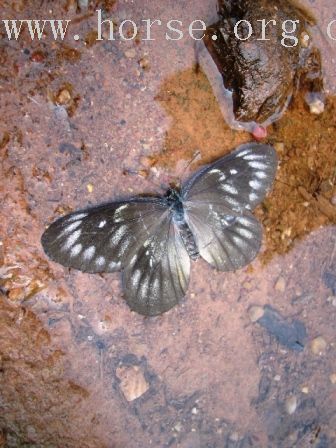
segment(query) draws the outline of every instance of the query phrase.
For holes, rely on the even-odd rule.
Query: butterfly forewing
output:
[[[70,214],[52,223],[42,236],[42,246],[49,257],[65,266],[76,268],[84,272],[112,272],[120,269],[123,261],[127,256],[131,248],[140,237],[146,238],[152,224],[159,225],[167,210],[161,203],[159,199],[140,199],[121,202],[114,202]]]
[[[186,185],[183,190],[183,196],[184,200],[195,204],[204,202],[215,205],[220,203],[221,207],[225,207],[229,210],[234,211],[241,212],[247,209],[251,210],[262,201],[268,191],[273,183],[277,167],[277,159],[275,151],[271,146],[254,143],[250,143],[241,146],[236,150],[196,173]]]
[[[254,259],[260,249],[262,237],[262,227],[249,211],[262,201],[273,182],[277,167],[276,153],[272,147],[259,144],[247,144],[240,147],[232,153],[197,173],[186,185],[183,190],[185,217],[196,241],[200,255],[209,263],[220,270],[231,271],[242,267]]]

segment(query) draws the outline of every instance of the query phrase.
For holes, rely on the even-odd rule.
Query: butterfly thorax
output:
[[[168,190],[165,196],[172,213],[172,218],[175,224],[179,231],[184,245],[191,259],[195,260],[199,257],[199,253],[194,236],[186,220],[180,190],[174,187]]]

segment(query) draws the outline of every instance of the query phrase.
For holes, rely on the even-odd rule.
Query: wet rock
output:
[[[304,325],[301,321],[297,320],[290,321],[279,314],[276,310],[269,306],[264,306],[264,315],[256,321],[263,327],[283,345],[293,350],[301,351],[304,348],[306,336],[306,330]]]
[[[116,369],[116,375],[120,382],[120,388],[127,401],[131,402],[142,396],[149,388],[149,385],[146,380],[142,368],[139,366],[121,366]]]
[[[312,353],[316,355],[320,355],[324,353],[325,352],[327,347],[327,343],[323,337],[321,336],[320,336],[316,338],[311,342],[311,349]]]
[[[218,21],[207,28],[204,39],[204,43],[222,79],[222,95],[218,95],[219,89],[219,76],[212,75],[213,66],[206,57],[201,64],[211,83],[218,98],[226,100],[233,112],[233,116],[226,116],[231,125],[237,127],[236,121],[251,133],[257,122],[265,127],[280,117],[297,88],[298,80],[306,80],[306,89],[311,92],[320,92],[323,84],[322,80],[320,56],[317,50],[313,49],[306,28],[314,20],[287,0],[237,0],[218,0]],[[285,39],[282,35],[281,26],[286,20],[297,21],[297,28],[293,34]],[[269,24],[263,33],[261,25],[262,21]],[[316,105],[313,110],[322,109],[321,105]],[[238,21],[242,21],[239,27],[235,28]],[[273,25],[271,21],[277,21]]]

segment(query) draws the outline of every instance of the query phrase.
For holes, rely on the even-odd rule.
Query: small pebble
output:
[[[243,288],[249,290],[253,289],[253,284],[251,280],[245,280],[242,285]]]
[[[286,282],[284,278],[280,276],[277,280],[275,284],[275,290],[279,292],[285,292],[286,286]]]
[[[309,43],[310,37],[306,32],[302,32],[300,38],[301,47],[303,48],[307,48],[309,47]]]
[[[336,373],[332,373],[334,374],[331,374],[329,378],[330,378],[331,383],[335,385],[336,383]]]
[[[310,113],[312,114],[319,115],[323,113],[325,109],[325,105],[323,101],[319,99],[314,99],[309,105]]]
[[[336,307],[336,296],[330,296],[327,298],[327,302],[331,304],[332,306]]]
[[[71,93],[66,89],[62,89],[58,94],[56,100],[59,105],[64,105],[70,102],[71,100]]]
[[[32,62],[40,63],[44,62],[45,58],[46,58],[44,53],[41,51],[37,50],[32,53],[30,58]]]
[[[264,315],[264,311],[263,307],[259,306],[251,306],[248,311],[248,313],[249,317],[252,323],[256,322]]]
[[[182,431],[183,427],[181,423],[179,422],[177,423],[176,424],[173,429],[174,431],[179,433],[180,432]]]
[[[305,387],[302,387],[301,392],[305,394],[308,394],[309,392],[309,388],[307,386],[303,386]]]
[[[142,69],[144,70],[148,70],[150,67],[149,60],[147,56],[142,57],[139,61],[139,64]]]
[[[297,408],[297,399],[295,396],[291,396],[286,399],[285,406],[286,412],[290,415],[294,414]]]
[[[122,366],[117,368],[116,375],[120,381],[120,388],[127,401],[131,402],[140,397],[149,389],[149,385],[146,380],[143,372],[139,366]]]
[[[229,436],[230,441],[234,442],[238,442],[240,439],[240,437],[238,433],[236,432],[232,432]]]
[[[274,381],[279,382],[281,380],[281,376],[279,375],[275,375],[274,377]]]
[[[87,190],[90,194],[91,193],[93,192],[93,186],[90,182],[88,185],[87,183]]]
[[[327,347],[327,343],[323,337],[320,336],[316,338],[311,342],[311,349],[312,353],[316,355],[320,355],[324,353]]]
[[[131,59],[135,58],[136,54],[136,53],[135,49],[128,49],[130,50],[126,50],[125,53],[124,53],[127,58]]]

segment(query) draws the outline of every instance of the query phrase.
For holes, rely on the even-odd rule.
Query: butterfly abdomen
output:
[[[185,221],[179,225],[179,229],[181,237],[188,254],[192,260],[194,260],[198,259],[200,254],[199,253],[194,236],[191,231],[187,223]]]
[[[173,220],[180,234],[181,238],[190,258],[195,261],[199,256],[199,253],[194,236],[184,217],[184,213],[182,204],[181,202],[181,207],[175,208],[173,210]]]

